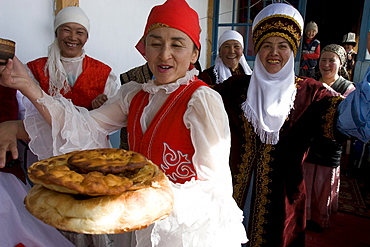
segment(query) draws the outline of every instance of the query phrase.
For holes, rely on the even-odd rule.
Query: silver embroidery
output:
[[[164,143],[163,160],[164,164],[160,164],[161,170],[165,172],[171,181],[176,181],[179,179],[185,179],[196,176],[196,172],[193,169],[192,163],[188,158],[188,154],[184,154],[180,151],[178,150],[176,151],[171,149],[167,143]],[[175,172],[170,173],[165,171],[172,169],[170,168],[172,167],[176,167],[176,168]]]

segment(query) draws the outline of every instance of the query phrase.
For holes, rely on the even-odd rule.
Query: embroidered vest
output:
[[[193,178],[197,179],[197,175],[192,162],[192,158],[195,151],[191,141],[190,130],[184,125],[183,118],[189,101],[193,93],[198,87],[208,85],[199,80],[194,80],[188,85],[182,85],[174,92],[169,96],[148,127],[147,131],[143,134],[140,123],[140,118],[146,105],[149,103],[149,93],[142,90],[135,95],[130,105],[130,112],[136,114],[129,114],[127,127],[129,135],[128,134],[129,145],[131,150],[141,153],[157,165],[168,177],[173,183],[185,183]]]
[[[84,107],[88,109],[88,110],[92,110],[92,101],[100,94],[104,93],[105,85],[110,72],[111,72],[111,68],[107,65],[88,56],[85,56],[83,63],[83,71],[76,81],[74,85],[67,93],[61,92],[64,97],[68,99],[71,99],[74,105]],[[29,67],[35,78],[40,84],[41,88],[47,93],[49,94],[49,75],[45,76],[44,68],[47,61],[47,57],[43,57],[27,63],[28,68]]]

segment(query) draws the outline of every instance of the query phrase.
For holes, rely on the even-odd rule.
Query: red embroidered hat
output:
[[[199,18],[197,12],[190,7],[185,0],[167,0],[164,4],[155,6],[152,9],[148,17],[143,36],[139,41],[135,47],[145,58],[145,49],[144,40],[147,34],[154,29],[160,27],[168,27],[177,29],[187,34],[197,47],[200,50],[200,31]]]
[[[253,22],[252,28],[254,47],[255,45],[255,52],[257,53],[261,45],[265,39],[270,37],[277,36],[284,38],[289,42],[295,55],[297,54],[303,30],[303,19],[299,11],[291,5],[283,3],[274,3],[267,6],[258,13]]]

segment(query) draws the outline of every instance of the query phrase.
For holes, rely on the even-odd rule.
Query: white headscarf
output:
[[[69,91],[71,83],[68,82],[67,73],[61,61],[60,49],[59,47],[58,40],[55,38],[54,42],[49,46],[48,53],[48,58],[47,62],[45,66],[45,73],[49,72],[50,79],[49,86],[49,94],[54,95],[59,94],[63,88],[67,93]],[[56,31],[59,26],[68,23],[76,23],[81,25],[85,27],[89,33],[90,27],[90,23],[88,18],[82,9],[74,6],[70,6],[66,7],[59,11],[55,18],[54,25],[54,31]],[[80,66],[83,66],[81,62]],[[80,72],[83,68],[81,67]],[[84,55],[84,49],[83,52]]]
[[[268,73],[261,62],[259,57],[259,53],[257,53],[253,72],[251,78],[246,100],[242,105],[242,109],[246,118],[253,126],[256,133],[264,144],[277,144],[279,140],[279,132],[286,119],[294,105],[294,102],[297,90],[295,83],[294,60],[294,53],[292,50],[289,60],[281,70],[274,74]],[[282,18],[288,20],[291,31],[288,42],[297,50],[297,44],[302,34],[303,24],[303,19],[297,10],[290,5],[281,3],[267,5],[256,17],[253,26],[253,28],[262,23],[262,28],[254,31],[256,41],[261,42],[268,37],[279,36],[285,38],[287,37],[284,28],[285,21],[277,19]],[[271,33],[263,27],[264,21],[266,26],[271,27]],[[267,19],[275,17],[275,21]],[[292,23],[296,23],[295,27]],[[292,28],[293,26],[297,29]]]
[[[216,56],[215,63],[214,70],[213,70],[216,77],[216,84],[222,83],[223,81],[227,79],[232,75],[230,69],[223,63],[221,58],[219,54]],[[220,49],[221,45],[225,42],[230,40],[234,40],[238,41],[241,45],[244,50],[244,40],[242,35],[238,32],[234,30],[229,30],[227,31],[226,31],[220,36],[218,44],[218,50]],[[247,75],[251,75],[252,71],[246,61],[244,54],[242,54],[241,59],[240,57],[239,63],[242,67],[244,71]]]
[[[294,56],[292,51],[289,60],[281,70],[274,74],[269,73],[262,64],[257,53],[255,64],[247,94],[247,100],[242,104],[242,108],[248,121],[253,125],[255,131],[258,135],[263,143],[272,144],[276,144],[279,139],[279,131],[285,120],[293,107],[296,93],[294,66]]]

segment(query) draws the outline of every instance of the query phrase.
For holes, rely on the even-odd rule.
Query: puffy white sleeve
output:
[[[112,72],[111,72],[108,77],[105,85],[104,94],[107,95],[108,99],[112,98],[117,93],[120,88],[120,85],[115,74]]]
[[[111,98],[100,108],[90,111],[82,107],[75,106],[70,100],[63,97],[52,97],[44,93],[43,97],[37,101],[49,110],[52,120],[52,126],[48,125],[35,108],[28,109],[27,116],[24,123],[31,140],[29,145],[31,150],[37,155],[39,159],[43,159],[73,151],[98,148],[111,147],[108,137],[109,134],[127,125],[127,115],[130,102],[132,98],[141,88],[141,84],[135,83],[128,83],[123,86],[116,95]]]
[[[151,236],[152,246],[163,247],[170,242],[171,246],[212,247],[239,247],[247,241],[245,229],[242,224],[243,216],[242,210],[238,207],[232,196],[232,183],[229,165],[230,139],[230,133],[228,119],[220,95],[212,89],[207,87],[202,87],[196,90],[188,104],[188,109],[183,118],[186,125],[191,131],[191,137],[195,150],[193,161],[199,180],[192,180],[183,184],[172,184],[174,195],[174,209],[169,217],[154,224]],[[146,239],[145,233],[146,231],[136,233],[138,242],[137,246],[144,246]]]

